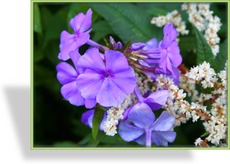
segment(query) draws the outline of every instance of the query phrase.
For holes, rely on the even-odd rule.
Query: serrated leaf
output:
[[[33,11],[33,22],[34,28],[33,28],[35,32],[39,33],[40,35],[42,32],[42,30],[41,19],[39,6],[36,4],[34,4]]]
[[[194,25],[193,27],[195,34],[197,46],[197,64],[200,64],[204,62],[205,61],[209,63],[210,63],[210,65],[216,72],[217,68],[214,56],[210,47],[203,35]]]
[[[132,4],[122,3],[116,4],[118,3],[109,4],[111,3],[107,3],[105,4],[92,4],[92,8],[98,12],[101,16],[105,18],[113,30],[123,42],[126,42],[131,39],[134,42],[145,42],[149,40],[154,37],[158,39],[162,37],[162,30],[159,28],[154,27],[150,24],[151,16],[151,15],[145,12],[145,11],[138,7]]]
[[[98,105],[96,105],[93,118],[92,125],[92,135],[94,140],[96,140],[99,128],[103,117],[104,111],[102,106]]]
[[[228,43],[227,39],[222,43],[220,45],[220,51],[217,55],[215,59],[217,66],[217,72],[219,72],[224,69],[225,65],[226,61],[227,63],[228,53]]]

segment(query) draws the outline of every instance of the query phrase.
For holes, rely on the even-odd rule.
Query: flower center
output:
[[[77,31],[74,36],[73,38],[75,42],[78,38],[80,33]]]
[[[103,72],[103,76],[106,78],[108,78],[112,77],[112,73],[108,70],[107,70]]]

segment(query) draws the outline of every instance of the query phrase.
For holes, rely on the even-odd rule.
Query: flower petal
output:
[[[76,39],[75,40],[76,44],[76,48],[74,49],[76,49],[83,45],[89,40],[90,36],[88,32],[83,32],[85,33],[80,33]]]
[[[131,94],[134,90],[134,89],[136,86],[136,80],[134,72],[132,68],[131,68],[126,71],[121,72],[117,73],[114,74],[113,78],[110,79],[112,80],[114,84],[116,84],[118,88],[119,88],[124,92],[127,94]]]
[[[93,114],[94,114],[94,110],[89,110],[85,112],[84,112],[81,117],[81,122],[88,126],[90,126],[91,125],[92,127],[92,123],[88,120],[92,120]]]
[[[61,91],[61,93],[66,100],[67,100],[72,104],[78,106],[84,105],[84,99],[78,89],[75,81],[68,83],[62,86]]]
[[[58,57],[60,60],[64,60],[65,61],[69,59],[70,58],[69,55],[70,52],[76,50],[77,47],[78,49],[76,42],[74,40],[75,35],[74,34],[70,34],[66,31],[63,31],[61,34],[60,40],[61,40],[59,47],[60,49],[60,54],[59,52]]]
[[[78,75],[75,69],[69,64],[65,62],[61,62],[56,66],[57,74],[57,78],[59,82],[63,85],[70,82],[75,81]]]
[[[144,132],[144,134],[140,136],[140,137],[135,140],[134,141],[138,143],[140,145],[146,145],[146,134]]]
[[[134,140],[141,136],[144,132],[144,130],[129,124],[129,123],[125,121],[121,121],[123,122],[120,122],[119,126],[119,130],[118,132],[121,137],[124,141],[129,142]]]
[[[92,24],[92,10],[90,9],[89,8],[85,16],[83,21],[82,22],[80,27],[79,32],[84,32],[90,28]]]
[[[143,129],[147,129],[151,127],[152,126],[155,119],[155,116],[152,111],[147,104],[143,103],[139,103],[135,105],[134,105],[128,114],[128,120],[133,124],[138,127]]]
[[[78,49],[74,51],[71,51],[69,55],[76,69],[78,68],[77,65],[78,61],[81,56],[78,51]]]
[[[79,32],[80,27],[81,27],[83,22],[85,18],[85,15],[82,13],[80,13],[75,16],[75,17],[70,20],[70,27],[73,29],[75,33]]]
[[[94,99],[86,99],[85,102],[85,107],[88,108],[93,108],[96,104],[96,100]]]
[[[106,78],[108,79],[105,79],[101,88],[100,89],[96,98],[96,101],[101,105],[107,107],[113,106],[117,106],[121,104],[124,100],[126,96],[126,94],[122,91],[112,82],[110,78]]]
[[[78,61],[78,68],[87,69],[96,70],[94,71],[101,72],[105,70],[105,64],[104,64],[101,56],[98,49],[96,48],[92,48],[88,49],[84,55],[80,57],[80,59]]]
[[[117,51],[110,50],[106,50],[105,53],[106,64],[106,68],[107,70],[111,70],[114,73],[121,72],[121,71],[129,69],[130,67],[128,63],[126,58],[121,52]]]
[[[152,93],[146,98],[145,98],[144,102],[149,105],[149,107],[153,110],[157,110],[161,108],[166,102],[169,95],[168,91],[166,90],[159,90],[157,91]]]
[[[182,58],[180,54],[180,50],[177,42],[175,40],[167,49],[168,53],[168,57],[170,60],[170,61],[174,67],[178,67],[182,62]]]
[[[166,140],[171,143],[175,140],[176,136],[176,132],[172,131],[166,131],[160,132],[154,131],[153,133],[157,134],[161,136]]]
[[[166,24],[163,30],[164,34],[164,37],[160,45],[161,47],[165,49],[169,46],[170,46],[171,43],[177,38],[178,34],[178,33],[174,27],[172,23],[168,23],[167,26]]]
[[[152,130],[157,131],[167,131],[171,129],[174,123],[175,119],[175,117],[168,112],[166,111],[164,111],[154,123],[151,128]]]
[[[145,48],[144,46],[143,50],[147,50],[151,49],[158,48],[158,42],[156,38],[152,38],[152,39],[145,43]]]
[[[152,142],[153,142],[158,146],[166,146],[164,147],[168,146],[168,143],[166,139],[164,138],[158,133],[153,132],[151,136],[151,138]]]
[[[99,74],[92,72],[85,72],[82,74],[80,74],[76,80],[77,85],[82,95],[85,99],[95,99],[97,94],[101,87],[103,83],[103,79],[100,74]]]

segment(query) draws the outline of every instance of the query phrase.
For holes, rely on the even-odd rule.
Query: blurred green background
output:
[[[91,135],[91,129],[80,122],[81,114],[87,110],[83,107],[72,106],[69,102],[64,100],[60,93],[61,86],[56,78],[56,65],[60,62],[57,57],[59,51],[60,35],[61,31],[65,30],[72,32],[68,24],[70,19],[80,12],[86,13],[89,7],[93,9],[93,21],[92,26],[91,39],[105,45],[108,43],[108,37],[113,36],[116,40],[120,40],[124,43],[130,39],[133,41],[140,41],[145,42],[154,37],[160,40],[163,37],[162,28],[158,28],[150,24],[150,20],[154,16],[164,15],[173,10],[180,10],[182,4],[178,3],[95,3],[33,3],[33,82],[33,89],[34,93],[33,108],[33,112],[34,116],[33,121],[33,133],[34,147],[92,147],[96,146],[103,147],[140,147],[135,143],[125,143],[117,134],[113,137],[106,136],[102,133],[99,133],[98,140],[94,141]],[[194,123],[190,121],[182,126],[175,128],[177,135],[175,142],[169,145],[176,147],[193,147],[195,139],[205,132],[201,121]],[[180,36],[180,42],[179,44],[183,58],[183,64],[189,68],[196,65],[196,55],[193,50],[196,48],[196,41],[191,26],[187,20],[186,24],[191,33],[187,36]],[[215,15],[219,16],[223,25],[218,33],[221,39],[221,46],[227,38],[227,7],[226,3],[216,3],[211,5],[211,10],[213,10]],[[84,46],[79,49],[82,54],[88,47]],[[185,12],[181,17],[187,18]]]

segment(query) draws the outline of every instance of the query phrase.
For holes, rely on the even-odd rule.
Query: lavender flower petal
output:
[[[96,104],[96,99],[85,99],[85,107],[89,109],[94,107]]]
[[[154,131],[169,131],[173,126],[175,119],[175,117],[168,112],[164,111],[160,116],[154,123],[151,128]]]
[[[82,69],[88,69],[93,70],[97,72],[103,72],[101,71],[105,70],[105,66],[101,56],[98,49],[96,48],[90,48],[90,50],[89,48],[83,56],[81,56],[81,57],[78,61],[78,67]]]
[[[72,104],[78,106],[84,105],[84,98],[82,97],[80,92],[79,91],[75,81],[68,83],[62,86],[61,91],[62,96]]]
[[[145,129],[147,129],[151,127],[155,119],[155,116],[152,111],[147,104],[143,103],[139,103],[135,105],[134,105],[132,109],[130,111],[128,115],[128,120],[137,127]]]
[[[168,58],[169,58],[171,63],[176,67],[178,67],[182,62],[182,58],[180,54],[180,50],[177,42],[174,42],[167,48],[168,52]]]
[[[101,87],[96,98],[97,102],[103,106],[108,107],[113,106],[117,106],[122,103],[126,96],[126,94],[112,82],[112,80],[108,78],[109,79],[105,79],[102,86]]]
[[[145,103],[153,110],[157,110],[161,108],[166,102],[169,95],[168,91],[166,90],[158,90],[158,91],[151,93],[148,97],[144,99],[144,103]]]
[[[166,146],[164,147],[168,146],[168,144],[167,140],[163,137],[161,137],[163,136],[159,134],[161,133],[153,132],[151,136],[152,142],[153,142],[158,146]]]
[[[152,39],[145,43],[145,48],[144,46],[143,50],[148,50],[158,48],[158,42],[156,38],[152,38]]]
[[[174,40],[175,42],[176,37],[177,39],[178,33],[175,28],[174,28],[172,23],[167,23],[169,24],[165,25],[164,30],[163,28],[164,36],[163,41],[162,41],[160,46],[163,48],[167,48]]]
[[[124,121],[120,123],[119,126],[119,134],[124,141],[129,142],[134,140],[141,136],[144,132],[144,130],[139,128],[132,125],[131,125],[125,121]]]
[[[118,51],[109,50],[105,51],[106,67],[106,69],[112,71],[112,73],[115,73],[125,71],[128,69],[130,69],[130,67],[125,56],[120,52]]]
[[[76,80],[76,83],[78,87],[81,92],[83,97],[87,99],[96,99],[96,97],[103,83],[103,79],[101,78],[100,74],[98,74],[94,72],[88,72],[90,73],[83,72],[85,73],[80,74]],[[80,59],[79,60],[80,62]]]
[[[57,73],[57,78],[59,82],[63,85],[65,84],[73,81],[76,80],[76,79],[78,75],[78,73],[76,71],[72,66],[65,62],[63,62],[59,63],[56,67]]]

